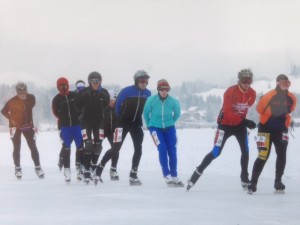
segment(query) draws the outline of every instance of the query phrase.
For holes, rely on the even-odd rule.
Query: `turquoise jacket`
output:
[[[163,101],[158,93],[157,95],[150,96],[147,100],[144,107],[144,111],[143,114],[147,127],[166,128],[172,126],[173,126],[180,116],[181,110],[180,105],[178,100],[173,97],[168,95]]]

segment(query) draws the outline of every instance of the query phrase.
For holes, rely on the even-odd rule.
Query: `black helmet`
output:
[[[94,83],[100,83],[102,81],[102,77],[100,73],[95,71],[93,72],[91,72],[88,76],[88,80],[89,84]]]
[[[27,93],[28,92],[27,89],[27,85],[23,82],[18,82],[15,87],[17,94],[23,93]]]
[[[253,74],[251,70],[249,69],[242,69],[238,74],[238,79],[241,80],[245,78],[253,79],[251,78],[253,78]]]
[[[150,77],[146,71],[144,70],[138,70],[134,75],[134,81],[137,82],[137,79],[142,78],[147,79],[151,78]]]

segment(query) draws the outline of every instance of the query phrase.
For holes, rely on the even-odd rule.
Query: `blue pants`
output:
[[[149,128],[150,132],[151,135],[157,147],[159,154],[159,159],[162,170],[163,176],[171,175],[173,177],[177,177],[177,139],[175,126],[170,126],[172,127],[164,128],[166,129],[151,127]]]
[[[65,126],[61,127],[61,131],[60,135],[63,141],[65,148],[66,148],[70,149],[72,141],[74,140],[75,142],[76,148],[78,148],[82,147],[82,145],[83,139],[82,141],[81,127],[78,125],[70,126]]]

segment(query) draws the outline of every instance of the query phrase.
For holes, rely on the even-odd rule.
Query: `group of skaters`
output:
[[[108,90],[102,87],[102,77],[100,73],[95,71],[88,74],[88,85],[82,80],[76,81],[76,90],[71,92],[68,79],[61,76],[57,81],[58,94],[52,99],[52,107],[53,113],[57,118],[62,146],[59,156],[58,167],[64,170],[64,178],[66,182],[71,182],[70,158],[72,141],[76,146],[76,161],[77,179],[86,183],[94,182],[95,186],[99,182],[103,182],[101,177],[106,164],[111,160],[110,175],[111,180],[119,180],[117,165],[121,146],[129,132],[132,139],[134,151],[129,176],[129,185],[141,185],[142,183],[138,176],[138,169],[142,154],[142,146],[144,135],[143,128],[143,118],[158,151],[163,178],[168,186],[179,187],[184,187],[183,182],[178,178],[177,169],[177,138],[175,124],[181,113],[179,101],[168,93],[171,89],[168,80],[162,79],[157,82],[157,94],[151,95],[151,91],[147,87],[150,76],[145,70],[138,70],[133,76],[134,84],[123,88],[118,94],[113,90]],[[260,117],[258,125],[253,121],[246,118],[249,109],[256,101],[256,91],[250,87],[253,81],[253,72],[249,69],[243,69],[238,74],[238,82],[226,90],[223,97],[223,104],[217,119],[218,128],[215,135],[213,149],[207,154],[188,180],[187,191],[193,186],[211,162],[220,155],[227,139],[232,136],[236,136],[241,152],[241,172],[240,176],[242,187],[251,194],[257,190],[258,179],[271,152],[271,147],[273,143],[277,155],[274,188],[280,191],[285,189],[282,179],[286,163],[286,154],[288,143],[288,130],[291,123],[291,113],[296,107],[296,98],[289,90],[291,83],[286,75],[280,74],[276,79],[276,87],[261,97],[257,104],[256,109]],[[44,173],[41,167],[35,140],[35,129],[32,116],[32,109],[35,104],[35,95],[29,94],[25,83],[19,82],[16,86],[17,95],[12,98],[6,103],[1,112],[9,121],[10,133],[14,148],[13,153],[16,177],[21,180],[22,174],[20,159],[21,133],[26,138],[35,167],[38,178],[44,178]],[[258,156],[254,163],[251,180],[249,179],[248,166],[249,159],[248,130],[258,127],[257,140]],[[100,160],[102,143],[106,137],[111,145]]]

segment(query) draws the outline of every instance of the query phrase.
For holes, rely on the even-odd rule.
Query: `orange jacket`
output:
[[[238,84],[230,87],[225,91],[223,105],[218,118],[218,123],[224,125],[231,125],[235,126],[240,124],[246,117],[248,110],[248,108],[254,104],[256,97],[256,92],[250,87],[247,91],[243,91]]]
[[[277,88],[268,92],[264,95],[262,96],[257,105],[256,109],[257,111],[260,115],[260,123],[263,124],[269,123],[267,124],[272,127],[278,126],[275,124],[283,123],[287,129],[290,125],[291,119],[290,113],[295,110],[296,104],[296,98],[292,93],[283,91],[278,87]]]
[[[19,127],[31,125],[32,127],[33,125],[32,110],[35,105],[35,99],[34,95],[30,94],[27,94],[27,98],[26,100],[22,100],[17,96],[14,97],[9,100],[5,105],[1,111],[4,116],[8,119],[9,119],[9,127],[15,127],[15,126]]]

